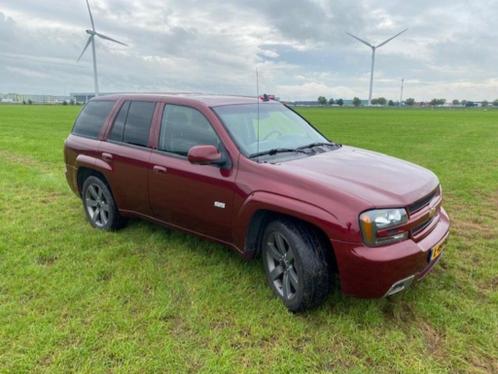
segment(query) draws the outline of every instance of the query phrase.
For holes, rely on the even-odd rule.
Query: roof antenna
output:
[[[260,151],[260,110],[259,83],[259,72],[257,68],[256,71],[256,90],[257,96],[256,94],[257,104],[257,152],[258,155]],[[259,161],[259,156],[258,158],[258,163]]]

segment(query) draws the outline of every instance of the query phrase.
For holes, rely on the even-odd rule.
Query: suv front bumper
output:
[[[408,240],[382,247],[367,247],[357,243],[348,243],[331,240],[337,260],[342,291],[346,294],[364,298],[377,298],[400,292],[409,286],[412,282],[420,280],[426,276],[440,259],[441,255],[431,261],[431,252],[433,248],[446,240],[449,232],[449,218],[445,210],[441,208],[439,221],[430,234],[419,241]]]

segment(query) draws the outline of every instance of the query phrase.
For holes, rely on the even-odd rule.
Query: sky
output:
[[[367,99],[370,71],[370,49],[344,33],[349,31],[376,45],[407,27],[408,32],[377,50],[374,91],[372,96],[398,100],[401,80],[405,79],[405,96],[420,100],[435,98],[478,100],[498,98],[498,29],[495,25],[498,12],[498,1],[415,0],[411,1],[280,0],[226,1],[202,0],[90,0],[97,31],[127,43],[127,48],[104,40],[97,40],[97,54],[101,92],[137,91],[192,92],[256,95],[256,68],[260,76],[260,93],[274,94],[286,100],[314,100],[319,96],[349,99],[355,96]],[[84,30],[91,27],[85,0],[0,0],[0,93],[59,94],[93,90],[93,74],[90,48],[78,64],[76,60],[88,37]]]

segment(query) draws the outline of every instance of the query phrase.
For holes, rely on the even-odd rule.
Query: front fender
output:
[[[342,240],[346,235],[349,230],[347,226],[340,222],[339,218],[332,213],[322,208],[297,199],[290,198],[285,196],[270,192],[264,191],[257,191],[248,196],[242,205],[235,218],[234,229],[234,239],[236,246],[243,252],[247,252],[245,246],[248,233],[252,218],[259,211],[268,211],[294,217],[314,225],[322,230],[329,238],[333,238],[337,240]]]

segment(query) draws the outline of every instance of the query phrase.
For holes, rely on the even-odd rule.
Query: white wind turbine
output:
[[[99,87],[98,80],[97,63],[96,56],[95,37],[97,37],[111,41],[120,45],[127,46],[126,44],[114,39],[107,36],[96,31],[94,21],[91,10],[90,5],[88,0],[86,0],[86,3],[88,10],[92,27],[92,29],[87,29],[85,33],[89,34],[89,37],[82,52],[77,60],[78,63],[91,43],[92,47],[93,59],[94,81],[95,91],[95,96],[99,96]]]
[[[376,50],[389,42],[408,30],[409,29],[406,29],[391,37],[379,44],[375,46],[364,40],[348,32],[345,33],[347,34],[355,39],[371,48],[372,50],[371,70],[370,81],[369,96],[368,103],[369,107],[371,105],[373,86],[374,71],[375,63],[375,54]]]

